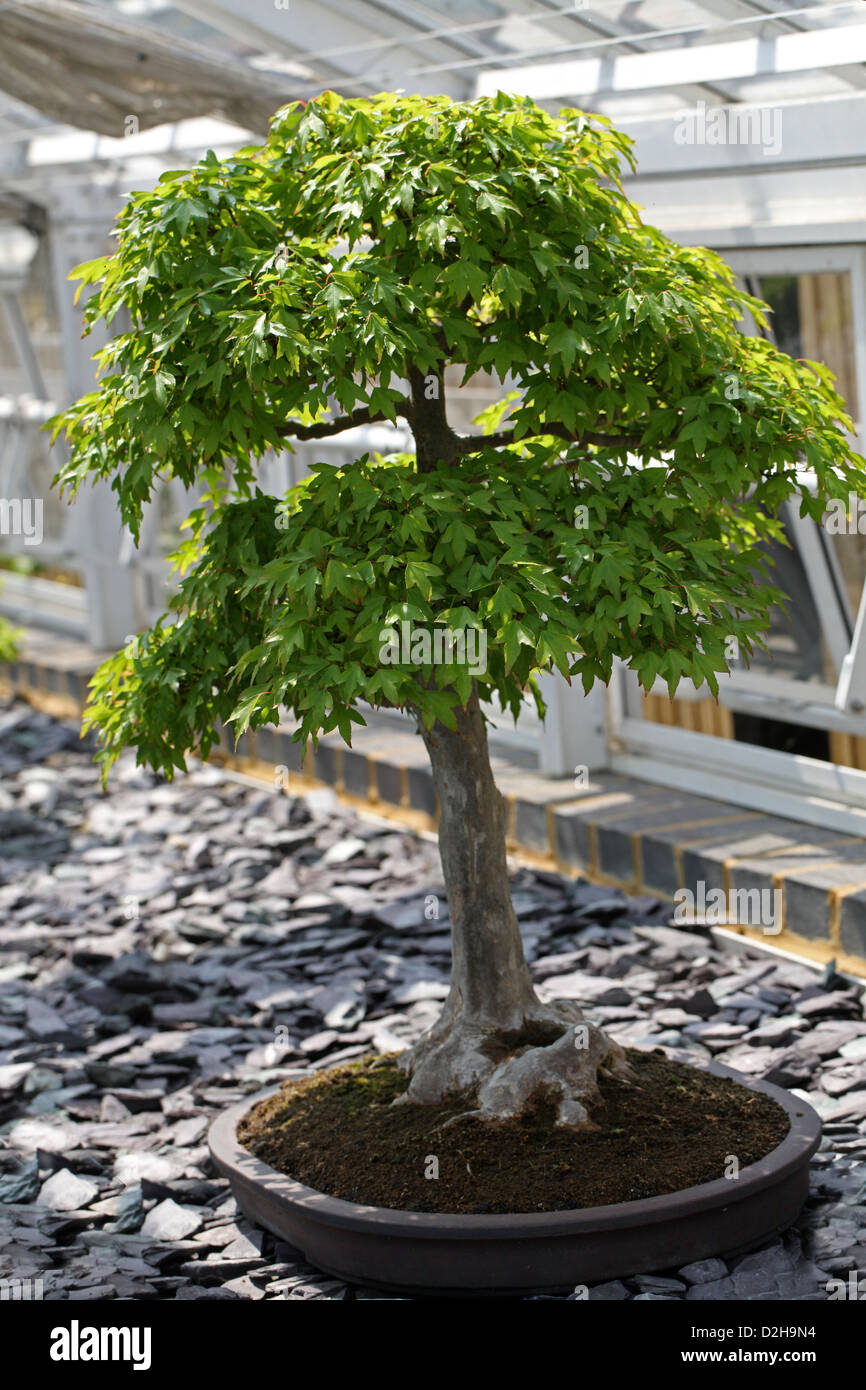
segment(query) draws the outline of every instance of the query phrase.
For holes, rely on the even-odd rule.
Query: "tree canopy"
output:
[[[718,254],[677,244],[644,222],[619,181],[631,144],[603,118],[568,110],[555,117],[528,100],[503,94],[470,102],[390,95],[349,101],[331,93],[278,111],[265,145],[163,175],[153,190],[132,195],[119,218],[116,253],[72,272],[85,284],[99,284],[85,305],[86,330],[127,310],[127,327],[96,355],[103,373],[95,389],[54,420],[72,447],[57,482],[71,494],[87,479],[110,479],[124,520],[138,539],[143,506],[164,479],[179,478],[195,496],[178,559],[181,583],[159,623],[99,668],[86,719],[100,730],[106,767],[126,744],[170,775],[192,748],[208,752],[220,720],[256,728],[291,708],[303,739],[335,728],[349,740],[359,701],[405,707],[450,726],[473,690],[516,712],[540,670],[556,668],[588,689],[624,659],[647,689],[661,676],[673,692],[682,678],[717,691],[716,673],[727,670],[732,636],[747,660],[781,596],[762,576],[761,542],[782,538],[779,508],[792,495],[818,521],[829,499],[861,492],[865,462],[850,446],[851,421],[824,365],[792,359],[742,325],[746,310],[763,330],[765,306],[742,292]],[[416,453],[361,458],[348,469],[321,463],[284,499],[262,493],[256,474],[262,454],[367,422],[405,418],[415,435]],[[463,665],[382,664],[380,631],[400,621],[487,633],[487,671],[473,676]],[[477,421],[482,433],[462,437],[448,425],[445,367],[493,374],[503,397]]]

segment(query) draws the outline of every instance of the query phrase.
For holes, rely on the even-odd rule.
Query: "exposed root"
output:
[[[447,1119],[440,1125],[431,1130],[431,1134],[439,1132],[464,1119],[479,1117],[482,1112],[478,1109],[473,1109],[462,1112]]]
[[[555,1102],[559,1126],[586,1127],[591,1124],[586,1105],[597,1094],[599,1074],[628,1080],[632,1074],[621,1048],[609,1039],[601,1029],[585,1020],[578,1006],[569,1001],[532,1005],[521,1027],[504,1030],[481,1026],[459,1015],[453,1019],[447,1009],[436,1025],[399,1059],[399,1067],[410,1076],[410,1084],[400,1101],[433,1104],[453,1095],[463,1095],[475,1106],[454,1119],[470,1114],[489,1120],[517,1117],[540,1091]]]

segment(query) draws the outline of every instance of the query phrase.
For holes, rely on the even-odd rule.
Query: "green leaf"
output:
[[[488,188],[484,188],[478,194],[476,200],[476,208],[480,211],[489,211],[500,225],[504,226],[508,219],[509,214],[517,211],[513,201],[494,192]]]
[[[630,141],[601,117],[565,109],[556,116],[526,98],[502,92],[470,101],[394,93],[355,99],[331,92],[281,108],[261,146],[204,158],[128,199],[117,220],[114,254],[77,267],[79,283],[100,283],[83,308],[84,333],[114,334],[96,355],[97,385],[47,424],[64,443],[55,486],[70,499],[84,484],[108,484],[133,538],[167,486],[191,506],[166,612],[132,652],[107,660],[95,677],[87,712],[106,768],[124,746],[170,777],[192,750],[206,751],[229,716],[256,729],[290,710],[300,742],[331,729],[348,739],[361,702],[401,704],[450,726],[470,695],[519,715],[537,671],[555,669],[589,689],[624,661],[649,688],[655,679],[716,687],[729,634],[749,659],[782,599],[764,557],[784,538],[779,518],[789,500],[819,524],[831,500],[866,495],[866,462],[854,451],[849,409],[825,364],[793,360],[766,338],[743,333],[744,315],[764,316],[716,253],[678,244],[651,226],[623,192],[622,171],[633,167]],[[296,444],[297,432],[356,413],[411,421],[414,437],[390,456],[353,458],[349,435],[303,450],[312,467],[284,496],[269,496],[268,455]],[[381,632],[404,622],[433,631],[447,626],[488,643],[481,669],[451,661],[391,662],[381,657]],[[499,441],[466,440],[454,405],[458,381],[477,393],[478,427]]]

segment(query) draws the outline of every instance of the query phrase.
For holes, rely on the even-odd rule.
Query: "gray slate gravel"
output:
[[[278,1080],[285,1067],[314,1066],[405,1046],[436,1017],[446,990],[449,960],[447,908],[434,844],[341,807],[327,789],[299,798],[243,784],[206,765],[168,785],[124,757],[103,796],[89,746],[73,727],[14,701],[0,709],[0,1278],[41,1279],[47,1299],[341,1299],[385,1297],[369,1289],[352,1289],[306,1265],[299,1253],[246,1223],[208,1161],[206,1125],[222,1108]],[[824,980],[800,964],[719,954],[708,934],[676,930],[664,903],[522,869],[512,883],[528,956],[542,995],[576,997],[623,1044],[674,1046],[800,1090],[823,1115],[828,1131],[814,1162],[811,1198],[797,1226],[762,1250],[728,1262],[716,1259],[576,1290],[571,1299],[812,1300],[825,1299],[828,1280],[866,1271],[866,1024],[861,989],[835,976]],[[431,893],[438,901],[438,919],[424,918]]]

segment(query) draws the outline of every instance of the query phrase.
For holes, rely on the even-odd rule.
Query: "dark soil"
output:
[[[465,1097],[435,1106],[390,1104],[407,1086],[392,1057],[367,1059],[284,1084],[281,1093],[257,1105],[237,1128],[240,1142],[264,1163],[316,1190],[352,1202],[410,1211],[475,1214],[567,1210],[630,1201],[673,1192],[725,1176],[733,1154],[741,1170],[779,1146],[789,1130],[788,1116],[773,1100],[742,1085],[669,1059],[661,1052],[627,1051],[637,1079],[635,1085],[606,1080],[589,1114],[597,1128],[578,1131],[554,1127],[554,1108],[541,1096],[520,1120],[490,1122],[468,1117],[444,1124],[467,1109]]]

